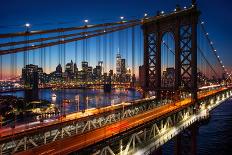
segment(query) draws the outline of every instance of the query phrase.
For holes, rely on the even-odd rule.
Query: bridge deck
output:
[[[124,119],[116,123],[108,125],[104,127],[93,130],[89,132],[78,135],[64,139],[56,141],[51,143],[22,152],[18,153],[19,155],[24,154],[24,155],[28,154],[67,154],[80,149],[84,148],[93,144],[101,141],[112,136],[123,132],[127,130],[143,124],[144,123],[163,116],[168,114],[176,110],[180,110],[192,104],[191,100],[190,98],[186,98],[185,100],[170,104],[144,112],[144,113],[136,115],[136,116]],[[198,98],[201,99],[208,96],[212,95],[226,89],[227,88],[222,88],[217,90],[213,90],[205,94],[201,94]]]
[[[88,119],[88,117],[93,117],[109,112],[121,109],[131,105],[135,105],[140,103],[140,101],[145,101],[154,100],[151,98],[147,98],[149,99],[141,99],[133,101],[129,101],[126,103],[123,102],[119,104],[116,104],[112,106],[103,107],[98,109],[94,108],[85,110],[85,112],[79,112],[68,114],[67,113],[66,117],[62,117],[54,119],[50,119],[45,122],[40,122],[40,121],[23,124],[17,125],[13,129],[9,127],[5,128],[4,127],[0,128],[0,141],[1,141],[8,138],[14,138],[15,136],[22,135],[35,132],[39,132],[37,131],[41,129],[51,128],[64,124],[71,121],[79,121],[84,119]],[[133,104],[128,104],[128,103],[132,103]]]

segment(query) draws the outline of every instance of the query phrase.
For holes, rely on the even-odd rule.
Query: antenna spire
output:
[[[118,47],[117,55],[118,54],[120,54],[120,51]]]

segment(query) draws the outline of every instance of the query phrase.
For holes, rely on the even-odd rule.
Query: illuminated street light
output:
[[[26,32],[29,32],[29,27],[30,29],[31,25],[30,23],[27,23],[24,25],[26,29]]]
[[[29,28],[31,26],[30,23],[26,23],[25,26],[27,28]]]
[[[145,12],[144,17],[147,17],[149,15],[146,13]]]
[[[125,18],[122,16],[119,18],[122,20]]]
[[[86,23],[88,23],[90,21],[86,19],[86,20],[83,21]]]

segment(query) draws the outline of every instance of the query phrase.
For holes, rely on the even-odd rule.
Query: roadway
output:
[[[76,135],[68,138],[55,141],[48,144],[37,147],[34,148],[29,150],[18,153],[20,155],[25,155],[38,154],[42,155],[59,154],[67,154],[80,149],[84,148],[93,144],[101,141],[112,136],[120,133],[127,130],[143,124],[144,122],[148,122],[168,114],[176,110],[179,110],[183,108],[192,104],[191,99],[192,98],[187,98],[183,100],[175,103],[168,104],[158,108],[152,109],[141,114],[136,115],[133,117],[127,118],[115,123],[106,126],[101,128],[95,129],[91,131],[84,133],[80,135]],[[222,89],[215,90],[202,94],[200,94],[198,98],[200,99],[209,96],[226,89],[227,88],[220,88]]]
[[[129,102],[122,102],[122,103],[109,106],[100,108],[93,108],[85,110],[85,112],[77,112],[69,114],[68,113],[65,117],[63,116],[62,116],[58,118],[51,119],[47,119],[42,122],[38,121],[16,125],[15,128],[8,127],[4,127],[0,128],[0,140],[7,137],[26,132],[33,131],[38,131],[38,129],[44,128],[60,124],[66,123],[66,122],[75,120],[77,121],[81,119],[86,118],[90,116],[97,115],[108,112],[116,110],[123,108],[125,108],[132,104]],[[140,103],[138,102],[143,100],[146,101],[153,100],[153,98],[148,98],[146,99],[141,99],[133,101],[133,104],[137,104]]]

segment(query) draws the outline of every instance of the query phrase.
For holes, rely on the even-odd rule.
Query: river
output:
[[[208,122],[201,125],[199,127],[197,138],[197,154],[200,155],[228,155],[232,154],[232,99],[229,99],[220,105],[210,112],[211,117],[209,121]],[[173,155],[174,149],[174,141],[172,140],[163,146],[164,151],[163,152],[164,155]]]
[[[132,100],[141,98],[141,94],[139,92],[131,90],[120,89],[116,89],[112,90],[113,91],[109,93],[105,93],[104,90],[100,89],[64,89],[60,90],[44,89],[40,89],[38,93],[39,100],[40,99],[49,101],[53,103],[59,108],[63,100],[67,100],[69,103],[64,105],[66,114],[71,113],[77,111],[78,107],[78,104],[80,110],[88,108],[92,108],[108,106],[109,105]],[[24,97],[26,92],[22,91],[15,91],[17,92],[13,92],[1,93],[1,95],[11,95],[19,97]]]

